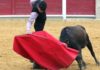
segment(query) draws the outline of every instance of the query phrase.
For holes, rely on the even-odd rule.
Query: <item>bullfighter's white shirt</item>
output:
[[[30,3],[37,1],[38,0],[30,0]]]
[[[33,21],[35,21],[36,17],[37,19],[38,13],[37,12],[33,12],[31,13],[26,25],[26,29],[27,33],[29,33],[32,25]]]
[[[38,1],[36,0],[30,0],[30,4],[34,4],[35,1]]]

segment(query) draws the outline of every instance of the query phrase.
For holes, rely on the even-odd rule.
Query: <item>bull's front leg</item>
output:
[[[80,52],[76,59],[77,62],[80,69],[81,70],[85,70],[86,69],[86,65],[82,58],[82,54]]]

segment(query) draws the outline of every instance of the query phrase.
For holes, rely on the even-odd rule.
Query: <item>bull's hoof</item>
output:
[[[87,68],[84,66],[79,70],[85,70]]]
[[[86,64],[83,64],[80,68],[80,70],[85,70],[86,68]]]
[[[96,65],[100,66],[100,62],[99,61],[95,63],[98,64]]]

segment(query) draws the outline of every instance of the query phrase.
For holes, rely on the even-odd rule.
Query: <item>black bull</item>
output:
[[[86,68],[86,64],[83,59],[82,56],[82,47],[83,49],[86,45],[89,50],[95,61],[97,65],[100,65],[100,63],[97,59],[93,50],[92,44],[91,43],[89,39],[89,37],[84,27],[79,25],[76,26],[72,26],[66,27],[62,29],[60,37],[60,41],[61,41],[68,44],[68,46],[75,49],[79,51],[79,55],[77,56],[76,60],[78,63],[80,70],[84,70],[82,69]]]

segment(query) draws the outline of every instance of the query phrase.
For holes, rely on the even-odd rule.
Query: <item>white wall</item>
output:
[[[100,0],[96,0],[96,18],[99,19],[100,19]]]

